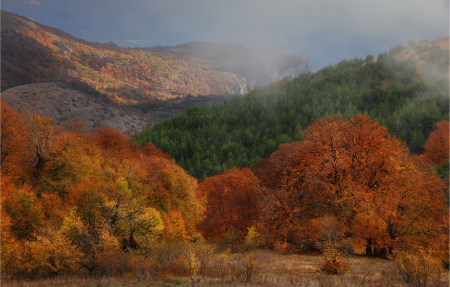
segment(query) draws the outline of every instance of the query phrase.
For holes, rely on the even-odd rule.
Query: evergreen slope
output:
[[[403,48],[398,46],[387,52],[380,54],[376,60],[370,55],[363,59],[344,60],[334,66],[328,66],[315,73],[304,74],[292,80],[253,90],[245,96],[237,97],[220,105],[191,109],[179,116],[160,123],[134,136],[134,140],[142,145],[151,142],[170,154],[190,174],[201,179],[216,174],[234,166],[239,167],[253,165],[259,158],[266,157],[274,151],[280,143],[296,141],[300,139],[302,130],[319,118],[339,113],[346,119],[362,113],[388,127],[390,133],[403,140],[413,153],[422,153],[425,140],[436,122],[449,116],[448,77],[417,79],[416,71],[413,61],[399,61],[393,56]],[[448,60],[448,54],[437,51],[428,57],[427,65],[435,70],[435,66],[441,66],[443,70],[448,65],[435,65]]]

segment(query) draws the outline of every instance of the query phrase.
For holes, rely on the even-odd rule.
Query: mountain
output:
[[[21,112],[27,109],[36,109],[46,115],[52,116],[54,120],[63,126],[73,120],[85,122],[89,128],[96,128],[102,126],[108,126],[115,127],[123,132],[128,133],[140,131],[149,125],[149,123],[154,123],[149,114],[133,108],[121,105],[115,104],[103,97],[95,96],[76,90],[67,83],[59,82],[54,83],[39,83],[24,85],[8,89],[2,93],[2,99],[12,107]]]
[[[449,82],[448,75],[449,61],[448,46],[438,44],[448,42],[447,38],[443,40],[412,44],[408,47],[397,46],[379,55],[375,60],[370,54],[365,59],[357,58],[342,61],[334,66],[327,66],[314,73],[302,74],[296,78],[253,90],[247,94],[215,106],[190,109],[181,115],[159,123],[134,136],[134,140],[141,145],[151,142],[171,155],[188,172],[199,179],[218,174],[232,167],[252,166],[261,158],[267,157],[283,143],[302,140],[302,131],[317,119],[337,114],[348,119],[360,114],[364,114],[388,128],[389,132],[407,144],[412,153],[421,154],[424,150],[423,144],[439,120],[449,120]]]
[[[311,72],[314,70],[306,55],[296,56],[286,52],[275,52],[272,50],[236,45],[201,42],[195,42],[169,47],[156,47],[150,48],[151,51],[165,53],[172,53],[180,55],[202,58],[206,60],[223,63],[217,70],[239,75],[245,78],[246,90],[250,90],[256,87],[261,87],[280,79],[287,77],[293,78],[303,73]]]
[[[52,116],[56,124],[63,127],[67,126],[73,120],[85,122],[88,128],[93,129],[103,126],[108,126],[117,128],[122,132],[130,135],[143,130],[148,126],[155,124],[160,121],[180,114],[187,109],[197,106],[212,105],[231,99],[234,95],[212,96],[199,96],[195,97],[191,96],[167,100],[162,104],[151,109],[151,111],[145,112],[137,107],[117,104],[106,97],[96,94],[89,94],[76,89],[68,83],[60,82],[51,82],[47,83],[39,83],[23,85],[12,88],[2,92],[1,98],[16,110],[20,112],[26,109],[35,109],[41,111],[43,114]]]
[[[141,49],[122,48],[112,43],[93,43],[75,37],[60,30],[42,25],[26,18],[1,10],[1,36],[2,40],[1,59],[1,85],[2,91],[22,85],[47,82],[55,82],[66,83],[76,90],[93,96],[105,98],[105,104],[119,104],[147,111],[162,109],[176,101],[187,96],[217,96],[243,94],[255,87],[259,87],[287,76],[294,77],[303,72],[311,72],[313,67],[305,55],[297,56],[283,52],[235,45],[204,43],[193,43],[172,47],[158,47]],[[156,114],[149,124],[161,119]]]

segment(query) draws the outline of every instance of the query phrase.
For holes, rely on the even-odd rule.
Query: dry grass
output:
[[[321,286],[325,287],[332,286],[363,286],[367,287],[374,286],[406,286],[396,272],[395,262],[389,260],[369,258],[361,256],[352,256],[346,259],[351,269],[344,275],[327,275],[320,271],[324,259],[322,255],[300,255],[292,254],[282,255],[273,251],[263,250],[258,250],[253,253],[253,257],[259,262],[260,266],[257,273],[253,274],[251,282],[243,282],[240,277],[235,274],[230,274],[222,278],[197,277],[194,286],[198,287],[213,286],[248,286],[264,286],[268,287],[277,286]],[[61,278],[33,281],[20,281],[2,282],[2,286],[16,287],[23,286],[32,287],[55,286],[133,286],[155,286],[160,287],[183,286],[192,286],[190,277],[165,277],[151,278],[149,274],[138,278],[130,276],[119,278]],[[431,284],[428,286],[449,286],[447,269],[447,276],[443,282]],[[230,262],[237,256],[230,254]]]

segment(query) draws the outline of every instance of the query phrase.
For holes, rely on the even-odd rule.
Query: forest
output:
[[[399,45],[379,55],[376,59],[369,54],[366,59],[356,58],[349,60],[344,60],[333,66],[328,66],[314,73],[303,74],[294,79],[284,79],[264,88],[257,88],[242,97],[238,96],[222,104],[208,107],[192,108],[183,114],[152,126],[132,138],[142,146],[151,142],[172,156],[176,162],[191,175],[201,180],[209,176],[216,175],[235,166],[240,168],[253,165],[276,150],[279,144],[302,140],[303,130],[320,118],[337,114],[346,119],[350,119],[358,114],[363,114],[387,127],[390,133],[407,144],[412,153],[421,155],[424,151],[424,144],[435,123],[449,117],[448,77],[436,77],[448,73],[448,54],[436,46],[415,46],[414,50],[427,50],[423,57],[426,63],[422,69],[426,73],[419,77],[413,61],[399,60],[394,56],[406,48]]]
[[[153,280],[173,280],[163,286],[188,285],[184,278],[206,278],[200,286],[237,286],[253,282],[259,286],[280,286],[280,280],[292,286],[317,286],[300,283],[298,274],[284,272],[267,279],[261,264],[274,265],[267,257],[283,260],[291,255],[302,256],[302,262],[319,258],[320,262],[309,268],[318,276],[336,276],[334,280],[354,280],[345,286],[382,286],[378,277],[401,286],[443,286],[442,273],[449,269],[449,83],[446,74],[448,55],[438,46],[414,46],[427,52],[420,74],[414,62],[397,59],[396,55],[406,48],[399,46],[373,57],[351,59],[296,78],[286,78],[214,106],[196,107],[130,137],[111,127],[88,129],[84,123],[72,121],[63,127],[38,110],[15,110],[1,100],[1,279],[11,284],[63,278],[89,279],[120,278],[131,284],[147,283]],[[353,272],[359,263],[372,266],[376,264],[390,266],[391,274],[375,271],[370,283],[365,269],[355,277],[336,277]],[[329,285],[318,280],[320,286],[343,286],[343,281]],[[98,282],[89,286],[111,286]],[[129,57],[139,56],[139,50]]]
[[[52,118],[30,109],[18,114],[2,101],[1,116],[1,271],[3,280],[55,278],[59,276],[141,278],[145,276],[197,276],[225,278],[234,274],[244,282],[253,280],[258,260],[246,251],[256,248],[274,249],[282,253],[323,253],[322,273],[343,274],[349,269],[347,255],[354,254],[393,259],[397,262],[405,283],[422,281],[421,268],[426,267],[428,280],[448,266],[448,178],[441,178],[436,170],[448,170],[449,121],[436,122],[424,144],[422,155],[413,155],[401,140],[391,134],[386,127],[362,114],[348,117],[337,115],[323,117],[304,127],[299,141],[281,144],[277,150],[248,167],[233,167],[200,182],[177,165],[170,155],[150,143],[141,147],[113,128],[105,127],[90,132],[82,123],[74,122],[66,131],[52,125]]]

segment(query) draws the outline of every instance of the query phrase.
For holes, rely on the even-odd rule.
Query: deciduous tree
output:
[[[17,177],[22,173],[20,171],[21,167],[19,163],[23,160],[26,155],[27,148],[25,142],[25,125],[23,121],[19,116],[8,104],[1,100],[1,130],[0,134],[1,146],[1,166],[2,174]]]
[[[33,167],[33,174],[36,180],[38,181],[48,159],[52,143],[52,137],[54,130],[52,124],[53,118],[49,116],[44,115],[38,111],[26,109],[25,114],[25,124],[27,129],[26,138],[26,143],[29,153],[29,158]]]
[[[450,127],[449,122],[443,120],[436,123],[436,129],[431,132],[424,146],[425,152],[422,156],[423,161],[429,164],[433,164],[442,169],[447,171],[448,176],[449,164],[449,131]]]
[[[249,168],[245,168],[241,170],[237,168],[233,168],[219,175],[207,178],[200,184],[199,189],[205,203],[205,211],[203,219],[199,224],[200,229],[206,237],[215,238],[222,236],[229,230],[235,231],[243,238],[247,233],[247,229],[254,225],[259,214],[257,203],[260,195],[258,184],[258,180]]]
[[[272,234],[276,232],[287,235],[293,232],[299,240],[305,242],[304,227],[309,225],[311,219],[328,215],[335,216],[345,225],[347,236],[352,237],[355,243],[364,242],[366,255],[385,255],[393,248],[401,244],[423,244],[423,238],[431,239],[444,231],[445,222],[444,193],[445,188],[439,178],[415,165],[402,143],[390,135],[386,128],[362,115],[347,121],[336,116],[318,120],[305,130],[302,136],[304,140],[299,143],[288,144],[280,146],[280,150],[261,162],[255,173],[260,177],[263,186],[269,190],[266,194],[265,215],[265,225]],[[287,227],[290,230],[279,230]]]

